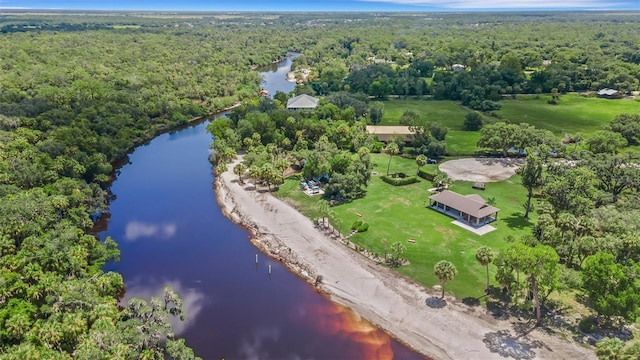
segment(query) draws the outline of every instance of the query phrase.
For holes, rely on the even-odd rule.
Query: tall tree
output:
[[[374,102],[369,106],[370,118],[370,119],[373,125],[376,125],[381,122],[382,119],[384,114],[384,103],[380,102]]]
[[[450,262],[445,260],[442,260],[435,264],[434,269],[434,273],[440,282],[442,290],[441,298],[444,298],[445,285],[448,281],[452,281],[455,277],[457,273],[456,267]]]
[[[239,163],[235,165],[233,169],[234,174],[238,176],[238,180],[240,184],[244,184],[243,175],[247,170],[247,166],[242,163]]]
[[[426,156],[421,154],[416,157],[417,171],[418,172],[419,172],[421,167],[426,165],[427,163],[427,158]]]
[[[559,257],[552,247],[543,245],[539,245],[534,247],[525,246],[519,247],[522,252],[520,259],[522,271],[528,275],[528,281],[533,297],[534,306],[536,314],[536,325],[541,326],[541,301],[540,297],[543,290],[548,294],[552,291],[557,288],[557,281],[559,274]]]
[[[628,145],[627,140],[619,133],[606,130],[602,130],[597,132],[585,141],[590,152],[597,154],[601,153],[616,154],[618,150]]]
[[[624,265],[616,262],[615,257],[609,253],[600,252],[587,258],[584,262],[582,270],[583,286],[588,295],[591,304],[598,314],[607,318],[614,316],[620,316],[629,321],[633,321],[640,313],[640,286],[637,265],[633,267]]]
[[[330,205],[328,201],[324,199],[322,199],[318,201],[317,208],[320,213],[323,225],[326,227],[326,218],[330,210]]]
[[[494,253],[488,246],[483,246],[476,250],[475,259],[483,266],[485,266],[486,270],[486,289],[490,288],[489,287],[489,264],[491,264],[494,258]]]
[[[399,153],[399,149],[398,145],[394,142],[390,142],[386,147],[386,151],[389,155],[389,159],[386,173],[387,177],[389,175],[390,165],[393,156],[397,155]]]
[[[517,172],[521,177],[521,183],[527,190],[527,201],[525,207],[524,219],[528,219],[531,206],[531,201],[534,189],[540,187],[543,183],[543,163],[541,158],[533,153],[529,149],[527,155],[525,164],[520,167]]]
[[[590,168],[595,173],[597,180],[597,187],[602,190],[611,195],[611,198],[614,203],[618,201],[619,194],[628,189],[632,189],[634,184],[640,177],[640,169],[634,164],[619,156],[602,154],[594,159],[585,161],[586,166]]]

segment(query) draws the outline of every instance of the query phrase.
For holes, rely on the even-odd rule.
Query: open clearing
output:
[[[463,181],[486,182],[496,182],[505,180],[515,175],[517,168],[525,161],[522,159],[498,158],[468,158],[446,161],[439,166],[440,170],[448,174],[451,179]]]

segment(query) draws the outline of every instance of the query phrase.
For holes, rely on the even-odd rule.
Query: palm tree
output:
[[[490,248],[486,246],[482,246],[477,250],[475,255],[476,259],[481,265],[486,267],[487,284],[486,287],[488,290],[489,286],[489,264],[493,262],[494,257],[494,253],[493,252]]]
[[[390,165],[392,157],[397,154],[399,153],[399,149],[398,145],[394,142],[392,142],[387,145],[386,151],[389,155],[389,160],[386,174],[388,177],[389,173]]]
[[[442,260],[435,264],[434,268],[434,272],[435,276],[439,279],[441,286],[442,290],[441,299],[444,298],[445,285],[447,281],[450,281],[454,279],[457,273],[457,269],[450,261]]]
[[[234,174],[238,175],[239,181],[240,184],[244,184],[243,178],[242,176],[245,172],[247,170],[247,166],[246,165],[242,163],[238,163],[238,164],[234,166],[233,170]]]
[[[417,173],[419,173],[420,167],[425,166],[427,163],[427,158],[426,156],[421,154],[416,157],[417,169]]]
[[[324,227],[326,223],[325,220],[326,217],[329,212],[329,205],[330,205],[328,201],[324,199],[322,199],[318,201],[317,207],[321,215],[323,225]]]
[[[336,236],[337,235],[339,238],[341,235],[342,221],[334,215],[334,220],[333,218],[334,226],[334,231],[337,230]]]
[[[275,165],[276,167],[282,174],[284,177],[285,172],[289,167],[289,162],[287,159],[283,158],[280,158],[276,160]]]
[[[262,174],[261,168],[256,165],[254,165],[249,168],[249,177],[253,178],[254,180],[254,186],[255,184],[257,189],[257,182],[259,182]]]

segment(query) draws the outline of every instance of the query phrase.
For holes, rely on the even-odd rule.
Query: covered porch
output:
[[[498,212],[488,215],[480,217],[475,216],[453,208],[437,201],[432,201],[430,207],[435,210],[440,212],[469,226],[476,227],[481,227],[492,222],[496,221],[498,217]]]

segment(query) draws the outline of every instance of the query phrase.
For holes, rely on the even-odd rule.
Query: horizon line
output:
[[[400,9],[394,10],[342,10],[338,9],[330,10],[308,10],[300,9],[294,10],[254,9],[233,10],[193,9],[154,9],[134,8],[130,9],[108,8],[101,9],[79,8],[41,8],[19,7],[2,7],[0,4],[0,11],[8,10],[15,11],[27,10],[32,11],[72,11],[95,12],[113,11],[120,12],[175,12],[210,13],[257,13],[255,12],[268,13],[428,13],[432,12],[443,13],[489,12],[511,12],[515,13],[522,12],[565,12],[569,11],[580,12],[599,12],[628,11],[640,13],[640,9],[630,8],[612,8],[608,9],[604,8],[555,8],[551,9],[547,8],[471,8],[466,9],[454,8],[447,8],[424,10],[404,10]]]

